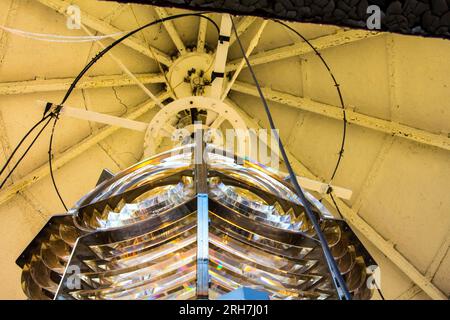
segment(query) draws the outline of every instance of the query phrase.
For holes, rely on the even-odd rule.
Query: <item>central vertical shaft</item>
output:
[[[208,235],[209,231],[208,200],[207,165],[206,160],[203,155],[206,145],[203,139],[203,131],[200,124],[195,130],[195,136],[194,134],[195,144],[194,151],[195,179],[197,198],[197,288],[197,299],[208,299],[209,279],[208,265],[209,261],[209,242]]]

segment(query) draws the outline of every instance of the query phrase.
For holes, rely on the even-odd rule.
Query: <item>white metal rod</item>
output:
[[[297,179],[302,188],[320,193],[321,195],[327,194],[328,189],[331,187],[334,195],[342,199],[350,200],[352,196],[352,190],[341,187],[336,186],[327,184],[320,181],[315,180],[306,178],[305,177],[297,176]],[[286,175],[287,177],[287,173],[283,173]]]
[[[108,115],[96,112],[78,108],[71,107],[64,105],[61,109],[59,115],[84,120],[96,122],[120,127],[137,131],[144,132],[147,130],[148,124],[143,122],[133,120],[125,118]],[[39,106],[44,109],[47,103],[45,102],[39,101]]]
[[[232,25],[231,21],[231,17],[227,14],[223,14],[221,24],[220,31],[220,35],[217,48],[213,75],[216,75],[212,83],[211,93],[211,97],[216,99],[220,99],[222,91],[224,78],[225,74],[225,66],[226,64],[229,46],[229,40],[231,32]]]

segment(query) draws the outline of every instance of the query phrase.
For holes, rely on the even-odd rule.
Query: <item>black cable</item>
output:
[[[283,22],[278,20],[274,21],[282,25],[290,30],[296,34],[304,41],[308,44],[319,58],[329,73],[333,81],[339,96],[341,107],[343,111],[343,129],[342,140],[339,153],[339,156],[332,174],[330,180],[329,185],[334,178],[339,167],[343,156],[346,139],[347,120],[346,115],[346,110],[342,94],[340,89],[340,85],[337,83],[336,79],[329,66],[325,60],[315,47],[299,32]],[[343,218],[341,211],[335,200],[331,189],[329,193],[331,199],[340,217]],[[377,290],[382,299],[385,300],[380,288],[375,284]]]
[[[52,162],[52,151],[53,139],[56,125],[58,120],[58,116],[56,116],[54,120],[50,137],[48,155],[48,159],[50,172],[51,180],[58,197],[60,200],[66,211],[68,211],[68,209],[61,195],[56,183],[54,176]]]
[[[384,294],[383,296],[381,289],[377,286],[379,285],[375,284],[377,290],[379,294],[383,301],[384,299],[385,301]]]
[[[343,216],[336,202],[332,193],[331,191],[329,194],[333,203],[334,204],[339,215],[342,220],[343,218]]]
[[[327,70],[333,81],[337,91],[343,113],[343,131],[341,144],[338,158],[330,179],[329,182],[329,186],[331,184],[339,168],[344,153],[344,149],[346,140],[347,124],[346,110],[345,105],[341,91],[340,86],[337,82],[335,77],[326,61],[319,52],[312,44],[309,40],[305,38],[302,34],[285,23],[276,19],[275,22],[279,23],[293,32],[297,35],[304,41],[308,44],[308,45],[315,53],[320,59],[323,64]],[[330,187],[331,189],[329,193],[332,200],[341,218],[343,217],[337,204],[332,194],[332,190],[331,185]]]
[[[202,15],[210,12],[204,12],[202,13],[188,13],[175,15],[156,20],[153,21],[130,32],[120,38],[116,40],[97,54],[82,70],[77,76],[71,84],[68,90],[62,100],[60,106],[64,104],[70,96],[77,84],[90,68],[101,58],[109,51],[117,45],[131,36],[140,31],[146,28],[157,24],[176,19],[186,17],[193,16],[197,16],[201,18],[205,19],[211,22],[214,26],[220,35],[220,29],[216,22],[209,17]],[[55,113],[55,121],[53,125],[52,132],[50,137],[49,148],[49,155],[48,159],[52,183],[55,190],[62,204],[67,212],[67,206],[63,200],[58,188],[53,174],[52,163],[52,150],[53,138],[56,126],[58,120],[59,110]]]
[[[307,215],[309,219],[312,223],[317,234],[326,260],[332,276],[333,281],[337,289],[342,291],[343,295],[338,294],[340,299],[344,298],[351,301],[351,295],[347,288],[346,284],[334,259],[325,237],[320,228],[320,226],[316,219],[308,201],[305,196],[298,182],[295,174],[291,166],[287,155],[280,137],[275,129],[276,128],[269,107],[262,91],[251,64],[246,55],[245,50],[242,44],[235,25],[234,20],[231,18],[233,30],[242,53],[257,89],[265,110],[270,126],[274,133],[276,139],[278,140],[279,148],[286,166],[288,170],[291,182],[293,184],[295,191],[303,204]]]
[[[14,166],[10,171],[6,177],[4,179],[0,185],[0,189],[3,188],[3,187],[7,180],[12,174],[20,163],[24,158],[34,144],[47,126],[50,122],[52,118],[51,116],[48,116],[42,119],[45,121],[48,117],[48,120],[38,133],[31,143],[20,158],[18,160]],[[40,123],[43,121],[41,120],[39,123]]]
[[[34,130],[42,123],[46,120],[46,118],[50,116],[50,115],[46,116],[45,116],[40,120],[31,128],[29,130],[23,137],[19,143],[18,143],[2,168],[0,172],[0,174],[1,176],[11,161],[13,157],[19,149],[20,147],[23,143]]]
[[[346,110],[342,94],[340,89],[340,85],[337,83],[336,79],[329,66],[318,50],[299,32],[283,22],[278,20],[273,20],[282,25],[290,30],[296,34],[308,44],[315,53],[318,56],[329,73],[332,79],[337,90],[341,106],[343,113],[343,132],[341,145],[338,159],[330,179],[330,181],[334,179],[341,162],[343,156],[345,143],[346,139],[347,123]]]

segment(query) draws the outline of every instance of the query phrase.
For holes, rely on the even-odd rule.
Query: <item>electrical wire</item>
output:
[[[20,147],[28,137],[41,123],[45,121],[45,119],[49,116],[45,117],[44,117],[35,124],[34,124],[32,128],[30,128],[28,132],[24,135],[20,141],[16,146],[13,151],[8,158],[6,162],[0,171],[0,175],[2,175],[5,170],[8,166],[10,162],[11,162],[13,157],[19,149]]]
[[[332,192],[329,192],[330,197],[332,201],[335,206],[336,209],[338,213],[340,218],[343,219],[343,216],[338,205],[337,204],[335,200]]]
[[[45,119],[49,119],[48,120],[35,137],[22,155],[18,160],[11,170],[10,170],[8,174],[1,183],[0,185],[0,189],[2,189],[8,179],[13,173],[24,158],[30,150],[34,144],[51,121],[52,117],[50,116],[46,116],[33,127],[33,129],[37,127],[37,125],[41,124]],[[17,150],[19,148],[17,148],[9,158],[7,162],[4,167],[5,168],[10,161],[10,160]],[[30,130],[24,137],[21,142],[25,140],[28,135],[31,134],[32,130]],[[3,168],[2,171],[3,173]]]
[[[126,34],[112,43],[97,54],[82,70],[73,81],[70,86],[59,105],[62,106],[68,99],[72,93],[75,88],[77,84],[90,68],[101,58],[108,52],[123,41],[140,31],[148,27],[168,21],[180,18],[193,16],[197,16],[201,18],[206,19],[211,22],[216,29],[219,35],[220,31],[219,26],[210,17],[202,15],[210,12],[204,12],[202,13],[186,13],[182,14],[174,15],[160,19],[155,20],[140,27]],[[59,110],[55,116],[55,121],[52,128],[52,132],[50,138],[49,147],[48,151],[49,155],[48,159],[51,177],[53,186],[62,204],[67,212],[67,207],[57,186],[53,173],[52,160],[53,160],[52,153],[53,138],[58,120]]]
[[[344,152],[345,142],[346,142],[347,124],[346,109],[342,93],[335,77],[329,66],[318,50],[314,46],[310,41],[299,32],[285,23],[279,20],[275,20],[275,21],[296,34],[310,47],[319,58],[327,70],[333,82],[338,94],[343,115],[343,130],[341,143],[338,158],[328,184],[329,188],[327,192],[330,196],[333,203],[341,219],[343,216],[333,196],[333,190],[331,186],[332,182],[335,177],[338,170],[339,169]]]
[[[325,60],[317,49],[313,46],[311,42],[307,39],[299,32],[285,23],[278,20],[273,20],[282,25],[290,30],[300,37],[315,53],[319,58],[327,70],[336,88],[339,98],[341,107],[343,114],[343,131],[339,154],[337,162],[331,175],[330,182],[334,179],[341,163],[342,158],[344,153],[344,148],[346,140],[347,124],[348,123],[346,115],[346,109],[342,93],[340,89],[340,85],[338,84],[336,79],[331,69]]]
[[[320,242],[326,260],[334,283],[338,292],[339,299],[344,299],[351,300],[351,295],[347,288],[347,286],[337,265],[333,257],[325,237],[320,228],[320,226],[302,189],[298,183],[297,179],[288,158],[281,139],[275,129],[276,127],[271,114],[270,109],[257,79],[252,66],[247,56],[237,31],[234,21],[230,16],[232,23],[232,27],[238,43],[251,75],[257,89],[266,113],[270,126],[274,133],[275,138],[278,142],[279,148],[290,177],[291,182],[297,195],[300,199],[305,209],[306,214],[313,225]]]
[[[69,210],[68,209],[65,203],[57,186],[54,175],[53,171],[52,160],[52,149],[53,141],[55,130],[56,125],[58,120],[58,116],[55,116],[50,137],[48,153],[48,160],[50,172],[52,183],[59,199],[67,212]]]
[[[383,296],[381,289],[377,286],[379,285],[375,284],[377,290],[379,294],[383,301],[384,300],[385,300],[384,294]]]

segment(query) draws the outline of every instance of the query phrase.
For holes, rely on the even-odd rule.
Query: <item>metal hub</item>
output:
[[[144,157],[148,157],[167,148],[171,148],[182,141],[188,141],[194,130],[194,120],[201,122],[202,129],[210,135],[209,143],[218,143],[217,132],[224,123],[228,122],[230,128],[246,131],[247,127],[245,122],[237,111],[231,106],[217,98],[211,98],[212,94],[211,82],[216,58],[214,53],[210,51],[201,52],[191,51],[179,56],[173,63],[166,75],[169,86],[168,90],[173,91],[176,100],[163,108],[153,119],[149,125],[145,136],[144,147]],[[249,140],[246,135],[242,135],[237,139],[245,146]],[[222,84],[226,86],[226,78]]]
[[[191,52],[180,56],[177,60],[174,61],[167,74],[167,78],[171,88],[174,91],[177,98],[181,98],[191,96],[196,96],[200,95],[207,96],[210,90],[211,77],[214,65],[214,57],[211,53],[201,52]]]
[[[199,110],[200,115],[198,119],[201,123],[202,128],[211,138],[209,141],[221,147],[221,141],[225,134],[219,137],[218,131],[224,122],[228,122],[229,128],[234,129],[238,133],[237,138],[241,146],[247,146],[250,141],[248,135],[248,128],[246,123],[238,112],[231,106],[217,99],[199,96],[190,96],[173,101],[162,109],[154,116],[147,129],[144,141],[144,157],[149,157],[159,152],[164,139],[170,139],[172,147],[190,136],[194,131],[194,124],[189,121],[188,117],[181,117],[181,115],[190,113],[194,109]]]

